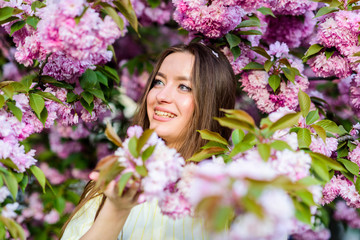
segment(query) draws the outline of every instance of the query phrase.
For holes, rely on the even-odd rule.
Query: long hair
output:
[[[219,108],[234,109],[235,102],[236,82],[233,70],[227,58],[221,52],[200,43],[191,43],[188,45],[182,44],[168,48],[161,54],[152,72],[149,77],[142,96],[137,114],[134,118],[133,123],[139,125],[145,129],[149,128],[150,125],[147,113],[147,96],[152,86],[152,84],[165,58],[173,53],[183,52],[187,52],[193,55],[195,59],[191,75],[191,79],[195,105],[194,113],[185,134],[185,141],[175,148],[186,159],[190,157],[205,144],[205,140],[201,139],[200,134],[195,130],[206,129],[217,132],[226,139],[230,138],[231,130],[223,127],[216,121],[212,117],[220,117],[224,115]],[[62,228],[61,235],[62,235],[67,225],[75,214],[86,202],[95,197],[102,195],[102,201],[100,206],[96,213],[95,220],[101,209],[106,199],[105,195],[99,193],[99,189],[95,189],[95,184],[91,180],[85,188],[78,205]]]

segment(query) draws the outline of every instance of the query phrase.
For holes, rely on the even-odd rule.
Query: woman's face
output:
[[[147,111],[150,124],[150,128],[155,130],[158,135],[165,140],[168,146],[173,147],[183,142],[186,131],[189,125],[194,112],[194,97],[192,89],[191,78],[192,69],[195,57],[191,54],[186,52],[177,52],[171,54],[165,58],[156,76],[152,87],[147,96]]]

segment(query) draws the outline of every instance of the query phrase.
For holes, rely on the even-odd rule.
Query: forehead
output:
[[[162,63],[160,67],[159,72],[166,75],[167,76],[171,76],[176,77],[181,76],[186,77],[190,79],[195,59],[194,55],[190,53],[186,52],[176,52],[167,56]]]

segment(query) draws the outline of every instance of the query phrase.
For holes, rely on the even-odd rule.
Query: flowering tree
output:
[[[208,230],[221,239],[225,226],[230,226],[229,237],[233,239],[262,238],[276,239],[290,235],[295,239],[326,239],[330,238],[329,219],[340,221],[359,229],[360,183],[358,179],[360,162],[359,126],[360,92],[360,7],[357,0],[280,0],[226,0],[199,1],[185,0],[161,1],[154,0],[64,1],[2,0],[0,4],[1,43],[0,127],[0,236],[47,238],[51,234],[54,238],[79,198],[79,192],[98,159],[113,153],[116,145],[110,145],[105,139],[105,121],[113,120],[116,133],[124,136],[152,66],[151,62],[163,47],[183,42],[198,41],[218,47],[228,58],[239,80],[237,110],[224,110],[227,116],[216,120],[222,125],[234,129],[231,140],[225,139],[215,133],[199,129],[201,136],[209,142],[187,161],[200,164],[184,163],[182,159],[148,131],[142,132],[133,128],[128,131],[129,138],[122,143],[110,163],[117,164],[119,156],[123,164],[118,171],[104,174],[100,185],[117,176],[123,188],[130,179],[143,182],[144,199],[158,198],[162,212],[176,218],[195,212],[206,215]],[[179,173],[161,182],[155,181],[152,176],[166,173],[167,168],[158,168],[157,154],[160,150],[167,153],[168,167]],[[251,229],[260,224],[265,228],[255,234]],[[101,161],[97,166],[104,171],[110,166]],[[281,202],[281,210],[269,203]],[[178,159],[177,165],[170,165],[173,158]],[[207,191],[200,191],[205,183]],[[40,185],[32,184],[36,180]]]

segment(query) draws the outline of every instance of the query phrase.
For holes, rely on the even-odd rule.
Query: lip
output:
[[[167,122],[172,120],[178,116],[174,113],[164,108],[159,107],[155,107],[154,109],[153,118],[155,120],[163,122]],[[155,112],[156,111],[160,111],[169,113],[175,115],[175,117],[173,118],[164,117],[156,115]]]

